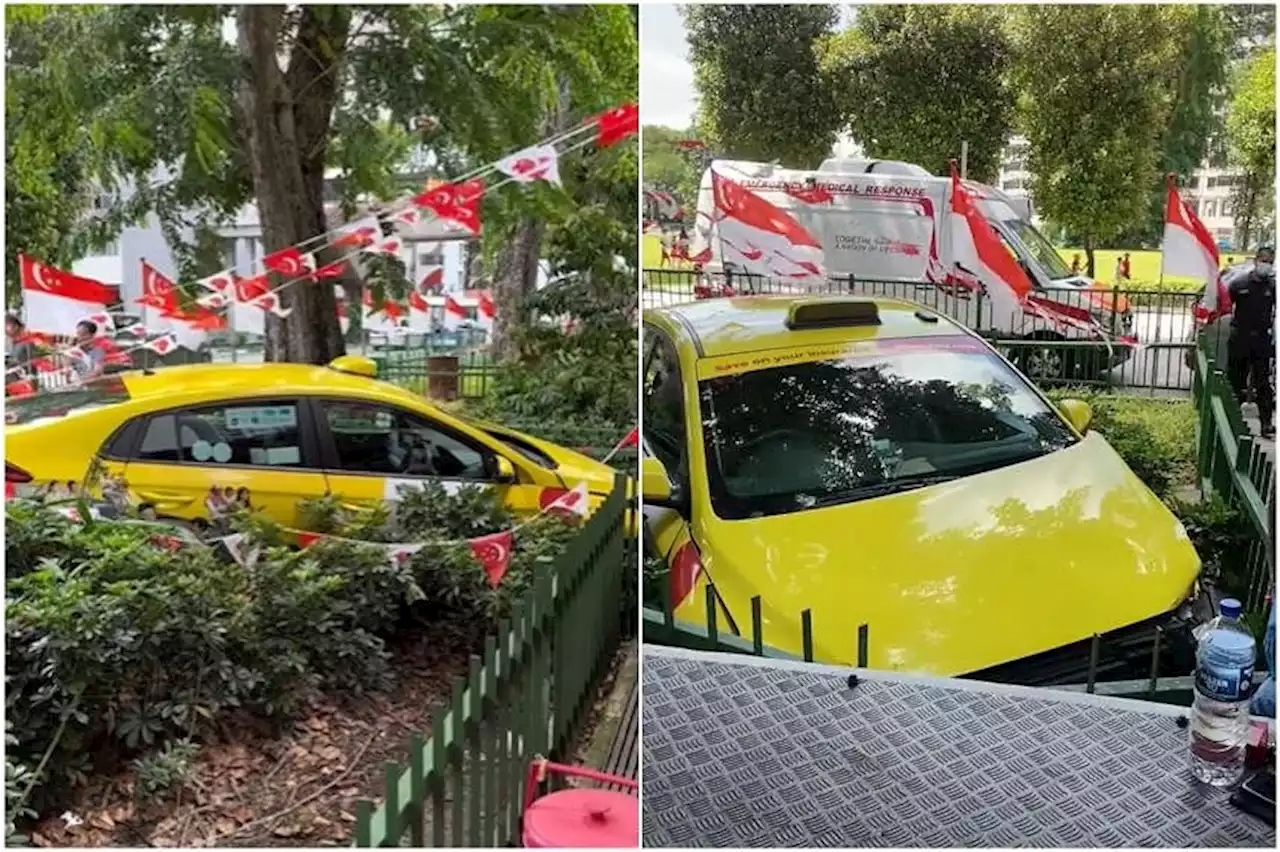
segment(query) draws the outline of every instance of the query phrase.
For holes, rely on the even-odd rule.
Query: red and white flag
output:
[[[308,277],[314,268],[314,258],[311,259],[311,266],[307,262],[311,255],[305,255],[295,246],[289,246],[263,256],[263,264],[266,269],[280,274],[284,278],[290,280],[302,277]]]
[[[236,278],[235,274],[228,270],[198,280],[197,284],[208,290],[216,292],[225,292],[232,287]]]
[[[287,309],[283,307],[278,294],[273,291],[266,274],[236,280],[233,290],[236,303],[250,305],[258,308],[265,312],[269,312],[280,318],[284,318],[292,314],[292,308]]]
[[[481,227],[480,206],[485,190],[485,182],[478,177],[461,183],[448,183],[432,188],[414,196],[413,203],[419,207],[429,209],[438,217],[447,221],[453,222],[478,236]]]
[[[155,309],[163,315],[176,311],[178,307],[178,294],[176,284],[144,259],[141,259],[141,277],[143,294],[138,303]]]
[[[512,557],[513,537],[512,532],[508,530],[468,540],[474,558],[482,565],[490,586],[495,588],[499,585],[509,566]]]
[[[464,321],[468,319],[467,311],[449,294],[445,295],[444,316],[444,328],[448,331],[453,331],[459,329]]]
[[[421,288],[425,291],[429,292],[438,290],[443,284],[444,278],[444,271],[442,266],[432,266],[427,268],[427,271],[420,283]]]
[[[377,241],[363,247],[363,251],[374,254],[379,254],[394,257],[400,257],[401,250],[404,244],[402,239],[397,236],[391,236]]]
[[[477,314],[477,318],[480,324],[487,329],[491,329],[495,323],[496,317],[496,305],[491,296],[490,292],[486,290],[480,292],[478,300]]]
[[[178,345],[178,341],[174,334],[166,334],[144,343],[140,344],[138,348],[149,350],[160,355],[165,355],[173,351]]]
[[[497,169],[520,183],[531,183],[538,180],[543,180],[556,185],[562,185],[558,170],[558,156],[554,145],[540,145],[524,149],[494,163]]]
[[[637,446],[639,442],[639,432],[638,427],[633,427],[621,441],[611,449],[611,451],[602,459],[602,463],[606,463],[621,450],[631,447]]]
[[[638,105],[634,103],[627,103],[587,119],[585,123],[593,123],[597,126],[596,145],[601,148],[609,147],[626,138],[639,133],[639,114]]]
[[[1194,309],[1196,320],[1207,322],[1232,311],[1229,291],[1220,274],[1218,247],[1190,204],[1181,199],[1173,174],[1167,178],[1167,192],[1164,233],[1161,245],[1162,275],[1191,278],[1205,286],[1204,293]]]
[[[431,309],[424,296],[416,291],[410,291],[408,298],[409,312],[409,328],[414,331],[431,331],[430,319]]]
[[[568,491],[559,492],[549,489],[542,493],[555,497],[541,507],[548,513],[566,517],[586,518],[590,513],[588,488],[585,482],[579,482],[574,488]]]
[[[370,215],[350,222],[337,229],[330,244],[336,248],[346,250],[367,247],[384,239],[380,221],[377,216]]]
[[[954,262],[963,269],[954,278],[958,283],[975,278],[989,287],[997,286],[1011,290],[1019,301],[1024,301],[1034,288],[1026,273],[1010,253],[980,211],[970,191],[964,185],[953,160],[951,164],[952,184],[951,208],[948,215]]]
[[[313,276],[317,281],[341,278],[348,268],[348,262],[345,258],[323,266],[319,266],[316,257],[313,253],[304,256],[305,260],[314,271]]]
[[[110,313],[103,311],[98,311],[83,318],[92,323],[97,327],[99,336],[108,336],[114,334],[116,330],[114,320]]]
[[[90,315],[105,312],[106,307],[119,299],[117,289],[96,280],[83,277],[52,267],[20,254],[19,256],[25,323],[30,331],[53,335],[70,336],[75,333],[76,325]]]
[[[714,219],[722,248],[722,262],[736,266],[747,273],[799,280],[822,279],[824,253],[820,242],[807,231],[794,217],[745,187],[712,171],[714,205]]]
[[[197,298],[196,303],[200,306],[215,310],[226,307],[231,301],[227,296],[219,292],[210,292]]]

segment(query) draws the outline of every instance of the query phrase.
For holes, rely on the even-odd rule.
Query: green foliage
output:
[[[1081,238],[1092,265],[1092,248],[1120,236],[1147,216],[1152,189],[1160,184],[1162,138],[1173,114],[1174,90],[1170,82],[1177,79],[1184,29],[1179,25],[1182,13],[1170,6],[1145,6],[1055,4],[1015,7],[1010,15],[1015,53],[1013,81],[1019,95],[1017,125],[1030,142],[1029,169],[1034,175],[1031,191],[1042,214]],[[1136,45],[1138,50],[1117,49],[1121,45]]]
[[[581,168],[592,168],[592,159],[609,164],[576,210],[550,227],[543,246],[550,263],[550,284],[527,297],[527,316],[515,335],[516,357],[503,363],[487,396],[470,407],[475,416],[499,422],[534,422],[559,428],[569,424],[616,430],[636,425],[636,287],[638,235],[636,225],[638,163],[635,150],[612,149],[595,154]]]
[[[999,7],[960,5],[937,6],[869,5],[859,9],[855,26],[825,41],[821,49],[822,67],[852,136],[871,157],[903,160],[923,166],[934,174],[947,174],[949,159],[960,160],[962,140],[968,140],[968,174],[975,179],[992,183],[996,177],[1003,148],[1011,130],[1015,98],[1006,80],[1011,53],[1004,27],[1004,10]]]
[[[36,777],[32,768],[21,762],[11,759],[6,754],[5,815],[6,822],[5,843],[6,848],[24,847],[29,845],[29,838],[17,830],[17,823],[37,816],[36,811],[27,806],[28,791],[34,787]],[[17,740],[6,732],[6,752],[17,744]]]
[[[176,787],[181,787],[193,777],[196,759],[200,750],[199,744],[186,740],[166,742],[159,751],[146,757],[135,759],[132,764],[137,780],[136,795],[145,801],[156,801],[164,798]]]
[[[263,188],[253,185],[247,118],[236,106],[249,63],[222,35],[236,11],[232,6],[57,6],[8,17],[7,162],[9,177],[7,237],[11,255],[23,250],[63,264],[77,256],[80,225],[104,242],[149,210],[155,210],[187,280],[215,271],[194,252],[190,225],[223,222]],[[344,204],[399,195],[413,185],[405,181],[412,146],[420,146],[413,177],[454,175],[543,137],[548,114],[568,86],[575,117],[601,111],[636,91],[635,17],[625,6],[373,5],[336,13],[340,7],[290,6],[279,18],[280,57],[291,65],[286,82],[299,126],[320,116],[319,140],[297,154],[308,168],[317,151],[339,175]],[[543,214],[550,189],[497,192],[485,201],[486,239],[501,240],[520,217]],[[131,187],[104,218],[86,219],[94,188]],[[319,221],[318,198],[296,198],[290,203]],[[317,28],[327,34],[314,44],[304,40]],[[15,286],[17,269],[10,263],[8,279]]]
[[[1193,484],[1195,480],[1196,415],[1189,401],[1150,399],[1103,392],[1086,388],[1060,388],[1047,392],[1051,399],[1075,398],[1088,402],[1093,411],[1092,429],[1102,434],[1133,471],[1158,496],[1169,500],[1179,487]]]
[[[249,544],[243,564],[222,562],[211,547],[187,546],[173,553],[154,542],[154,528],[143,523],[106,521],[77,526],[30,500],[7,503],[7,546],[34,549],[8,576],[6,615],[6,715],[9,731],[7,794],[11,835],[16,805],[31,778],[30,769],[49,755],[33,804],[36,810],[60,800],[91,773],[134,757],[141,795],[158,798],[183,781],[195,758],[195,742],[237,710],[279,720],[296,714],[304,698],[320,689],[352,695],[391,687],[390,657],[384,642],[410,613],[430,624],[451,623],[479,636],[494,626],[577,534],[577,524],[543,515],[525,524],[516,536],[509,571],[495,589],[464,539],[512,528],[515,521],[494,490],[472,487],[451,495],[435,485],[404,492],[393,513],[387,505],[352,514],[332,498],[309,501],[300,507],[309,527],[335,535],[298,552],[280,527],[260,516],[241,516],[234,524]],[[423,546],[406,561],[389,558],[384,542],[420,542]]]
[[[644,165],[644,179],[646,187],[673,192],[691,217],[702,172],[703,150],[687,151],[676,146],[677,141],[696,138],[692,131],[680,131],[658,126],[646,125],[642,131],[642,154]]]
[[[1239,69],[1233,82],[1226,123],[1226,132],[1230,162],[1244,172],[1244,179],[1233,194],[1233,207],[1242,245],[1250,245],[1262,229],[1262,222],[1270,216],[1274,232],[1276,160],[1276,98],[1275,75],[1276,53],[1274,44],[1262,51],[1248,61]]]
[[[1246,515],[1215,492],[1209,492],[1200,501],[1172,501],[1171,506],[1182,522],[1202,562],[1202,578],[1216,587],[1224,596],[1247,600],[1249,596],[1251,574],[1248,557],[1255,534]]]
[[[838,17],[835,5],[705,5],[691,4],[682,8],[699,100],[699,133],[720,157],[772,162],[795,168],[814,168],[829,155],[841,123],[832,90],[819,69],[815,49],[819,40],[830,32]]]

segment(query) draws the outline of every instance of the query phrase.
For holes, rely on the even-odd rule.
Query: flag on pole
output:
[[[426,332],[431,330],[430,314],[431,309],[424,296],[416,291],[410,291],[408,299],[409,311],[409,330]]]
[[[590,513],[588,488],[585,482],[579,482],[573,489],[566,491],[561,491],[557,489],[545,489],[542,494],[547,498],[541,508],[548,513],[571,518],[586,518]]]
[[[712,171],[712,180],[715,209],[713,215],[722,248],[722,261],[736,265],[747,273],[800,280],[823,278],[823,249],[820,242],[807,231],[794,217],[745,187]]]
[[[1175,176],[1171,174],[1166,177],[1167,189],[1164,234],[1161,245],[1161,275],[1191,278],[1204,285],[1204,292],[1194,309],[1195,318],[1203,323],[1231,312],[1231,301],[1229,291],[1220,274],[1217,245],[1191,206],[1182,199],[1177,189]]]
[[[1000,285],[1011,289],[1020,301],[1024,301],[1034,288],[1026,273],[1006,248],[978,208],[971,193],[961,180],[956,164],[951,161],[952,184],[951,205],[948,217],[955,264],[964,269],[956,270],[953,280],[962,282],[974,278],[989,285]]]
[[[490,292],[486,290],[480,292],[477,310],[477,317],[480,324],[487,330],[492,329],[496,319],[496,305],[491,296]]]
[[[468,318],[465,310],[452,296],[447,294],[445,297],[444,314],[444,326],[445,330],[451,331],[459,329],[464,321]]]
[[[26,327],[34,332],[62,336],[74,335],[77,324],[91,315],[105,312],[107,306],[118,300],[118,291],[109,285],[46,265],[27,256],[19,254],[20,271]]]

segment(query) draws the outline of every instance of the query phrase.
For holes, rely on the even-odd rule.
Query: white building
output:
[[[1231,204],[1231,195],[1236,182],[1241,179],[1239,173],[1228,169],[1211,167],[1207,161],[1190,176],[1184,189],[1184,197],[1195,209],[1205,226],[1220,244],[1235,249],[1235,227]],[[997,182],[999,188],[1013,197],[1030,197],[1032,175],[1029,169],[1029,144],[1025,137],[1014,135],[1004,150]],[[1041,224],[1038,214],[1034,219],[1037,226]]]

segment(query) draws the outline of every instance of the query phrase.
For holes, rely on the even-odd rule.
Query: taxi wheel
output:
[[[1055,344],[1063,339],[1056,336],[1045,335],[1040,337],[1030,338],[1028,344],[1014,347],[1014,362],[1025,375],[1033,380],[1046,380],[1065,379],[1073,377],[1077,370],[1077,354],[1067,347]],[[1033,339],[1037,344],[1030,343]]]

